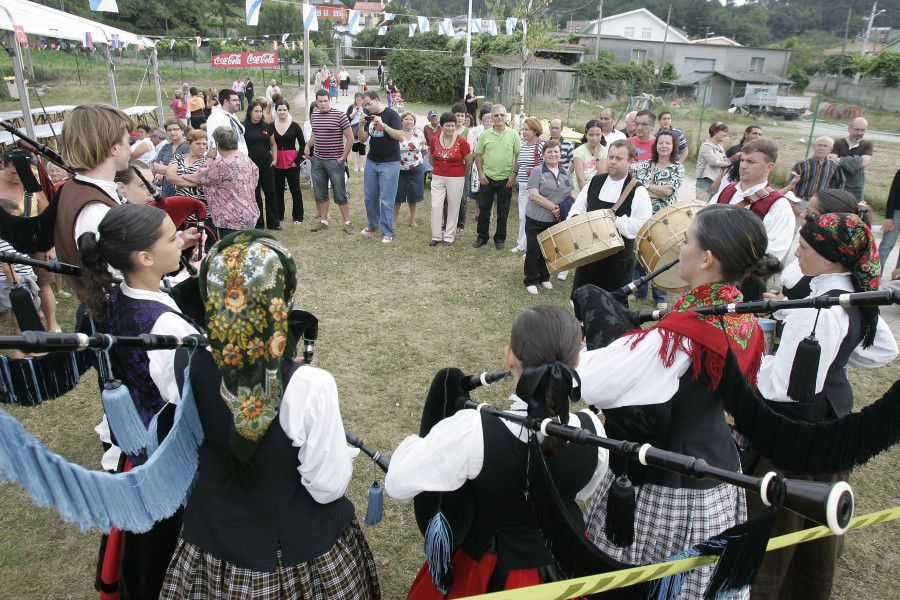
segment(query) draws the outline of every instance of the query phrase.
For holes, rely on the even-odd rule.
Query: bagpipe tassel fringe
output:
[[[67,393],[75,387],[84,373],[93,366],[93,358],[90,353],[78,352],[52,352],[43,356],[20,359],[13,359],[0,355],[0,402],[32,406],[39,404],[44,401],[54,399]]]
[[[704,596],[704,600],[720,600],[736,594],[753,583],[765,554],[767,545],[779,507],[771,505],[747,521],[736,525],[715,536],[696,545],[683,552],[668,559],[669,562],[703,555],[720,556],[716,565]],[[688,570],[651,582],[651,592],[649,596],[655,600],[676,600],[690,571]]]
[[[442,594],[447,594],[452,586],[452,578],[451,555],[453,546],[451,529],[447,520],[443,513],[438,511],[430,521],[425,533],[425,553],[434,587]]]
[[[192,392],[188,383],[182,400],[176,409],[172,428],[157,450],[146,463],[127,472],[115,474],[89,470],[49,451],[12,416],[0,409],[0,481],[16,482],[26,488],[33,502],[42,507],[55,506],[64,521],[77,522],[83,533],[95,526],[105,533],[112,527],[133,532],[147,532],[155,522],[172,515],[187,499],[196,473],[199,447],[204,437]]]
[[[364,523],[369,526],[373,526],[378,524],[382,521],[383,515],[383,487],[375,480],[369,490],[367,510]]]
[[[116,443],[127,455],[134,456],[141,452],[146,445],[148,436],[148,431],[138,413],[129,389],[125,384],[118,380],[104,381],[101,399],[110,429],[115,438]]]

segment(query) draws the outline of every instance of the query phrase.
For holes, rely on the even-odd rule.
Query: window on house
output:
[[[651,39],[652,35],[652,29],[650,28],[642,28],[642,39],[649,40]]]
[[[635,28],[633,27],[626,27],[624,31],[624,36],[627,38],[634,38],[635,36]]]
[[[762,57],[752,57],[750,63],[750,71],[760,72],[764,72],[764,65],[765,59]]]
[[[647,58],[647,50],[643,49],[632,49],[631,56],[631,60],[639,63],[644,62]]]
[[[317,17],[320,16],[322,16],[322,12],[321,9],[317,9],[316,12]]]

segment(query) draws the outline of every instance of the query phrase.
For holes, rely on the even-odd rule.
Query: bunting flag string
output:
[[[422,33],[430,32],[430,27],[428,17],[418,16],[417,18],[419,31]],[[411,34],[413,33],[411,30]]]
[[[415,34],[417,25],[415,24],[410,24],[408,25],[409,29],[409,37],[413,37]]]

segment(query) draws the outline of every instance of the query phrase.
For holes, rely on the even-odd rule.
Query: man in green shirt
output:
[[[494,239],[496,250],[503,250],[505,245],[507,220],[511,201],[512,189],[516,185],[517,171],[517,160],[521,145],[520,137],[516,132],[506,126],[506,108],[498,104],[493,106],[491,112],[493,127],[484,131],[481,135],[475,150],[475,161],[481,185],[479,192],[479,216],[477,226],[477,238],[472,247],[479,248],[490,240],[489,228],[492,202],[495,194],[497,198],[497,223]]]

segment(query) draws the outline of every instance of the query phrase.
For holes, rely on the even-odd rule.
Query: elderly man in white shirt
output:
[[[648,192],[629,172],[629,167],[636,155],[636,148],[629,140],[618,140],[609,145],[607,160],[608,173],[595,175],[589,184],[582,188],[568,214],[568,219],[584,213],[601,209],[613,210],[616,229],[621,235],[625,244],[622,250],[599,260],[577,268],[572,291],[583,285],[592,284],[609,291],[619,289],[630,281],[634,265],[634,241],[639,230],[652,215],[652,205]]]
[[[796,230],[796,222],[790,201],[779,192],[768,186],[768,176],[774,167],[778,153],[778,147],[774,141],[764,138],[759,138],[744,144],[741,156],[740,180],[724,188],[711,199],[710,203],[735,204],[748,207],[762,219],[769,239],[767,252],[783,262],[787,256],[792,244]]]

